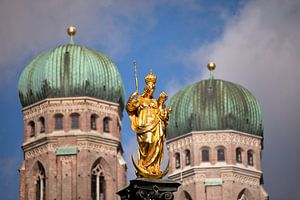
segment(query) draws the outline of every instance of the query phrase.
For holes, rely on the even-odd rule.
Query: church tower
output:
[[[22,146],[24,153],[24,160],[20,169],[20,200],[26,200],[112,200],[117,199],[116,192],[126,185],[126,164],[122,156],[121,134],[122,120],[122,113],[124,105],[124,90],[120,74],[110,58],[97,50],[74,44],[72,38],[76,32],[75,27],[69,27],[68,32],[71,37],[71,42],[43,52],[33,59],[25,68],[21,74],[19,81],[19,97],[23,107],[24,121],[24,142]]]
[[[173,109],[167,130],[167,145],[169,153],[170,171],[169,178],[183,183],[175,195],[175,200],[268,200],[268,195],[263,186],[263,175],[261,165],[263,142],[263,125],[261,109],[255,97],[246,89],[240,85],[226,81],[213,78],[213,72],[215,65],[211,63],[207,66],[211,71],[211,75],[210,79],[197,82],[186,87],[173,96],[170,101],[170,105]]]

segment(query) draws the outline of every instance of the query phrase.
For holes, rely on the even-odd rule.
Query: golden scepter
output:
[[[136,66],[136,62],[135,59],[133,63],[134,65],[135,79],[136,89],[137,94],[138,92],[138,79]]]

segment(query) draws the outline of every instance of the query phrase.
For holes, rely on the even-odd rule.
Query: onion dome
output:
[[[71,37],[71,43],[69,44],[59,46],[41,53],[28,64],[20,75],[18,90],[21,103],[23,107],[27,106],[47,98],[87,96],[112,102],[119,103],[122,109],[124,108],[125,94],[123,84],[119,73],[116,67],[110,58],[97,50],[74,44],[72,36],[76,34],[76,29],[68,30],[68,32]]]
[[[188,133],[194,131],[224,130],[228,129],[231,130],[235,130],[259,136],[263,136],[263,130],[262,113],[259,104],[253,95],[246,89],[240,85],[230,82],[222,80],[214,79],[211,73],[211,78],[208,80],[203,80],[190,85],[176,93],[171,99],[169,105],[173,110],[170,115],[169,124],[167,128],[167,135],[168,139],[174,138]]]

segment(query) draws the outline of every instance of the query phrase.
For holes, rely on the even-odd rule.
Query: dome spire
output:
[[[213,80],[214,78],[214,73],[213,73],[216,67],[216,64],[213,62],[209,62],[207,65],[207,67],[210,72],[210,79]]]
[[[77,30],[76,29],[74,26],[70,26],[69,28],[68,26],[67,32],[70,37],[70,44],[74,44],[73,38],[75,35]]]

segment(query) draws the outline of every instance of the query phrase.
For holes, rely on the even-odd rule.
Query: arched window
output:
[[[36,196],[36,200],[45,200],[46,192],[46,179],[45,172],[44,168],[41,163],[38,162],[37,164],[37,168],[35,180]]]
[[[244,188],[245,189],[241,190],[242,191],[238,194],[237,199],[238,200],[252,200],[257,198],[254,198],[254,197],[250,192],[248,189]]]
[[[78,129],[79,127],[79,114],[77,113],[72,113],[71,116],[71,128],[74,129]]]
[[[221,148],[217,149],[217,160],[221,162],[224,161],[225,161],[225,153],[224,148]]]
[[[61,114],[56,114],[54,118],[55,118],[55,128],[56,130],[60,130],[63,129],[63,115]]]
[[[190,150],[185,150],[185,165],[187,166],[191,164],[191,159]]]
[[[95,114],[91,115],[91,117],[90,126],[91,130],[97,130],[97,123],[96,125],[97,116],[98,115]]]
[[[209,150],[207,149],[203,149],[201,153],[202,157],[202,162],[209,162]]]
[[[45,121],[44,117],[40,117],[39,119],[40,127],[40,133],[44,133],[45,131]]]
[[[110,127],[109,126],[110,122],[110,118],[106,117],[103,119],[103,131],[107,133],[111,132],[110,131]]]
[[[180,155],[181,154],[177,153],[175,155],[175,168],[178,169],[180,168]]]
[[[184,196],[184,200],[192,200],[192,199],[189,193],[185,191],[182,193],[184,193],[183,196]]]
[[[241,148],[237,148],[236,151],[236,162],[238,163],[242,163],[242,149]]]
[[[247,157],[248,165],[250,166],[254,166],[253,152],[250,150],[247,152]]]
[[[29,125],[30,137],[34,137],[35,135],[35,124],[32,120],[31,122],[30,120]]]
[[[102,168],[100,164],[100,163],[96,165],[92,170],[91,188],[92,190],[91,192],[92,200],[105,200],[105,177],[104,177]]]

